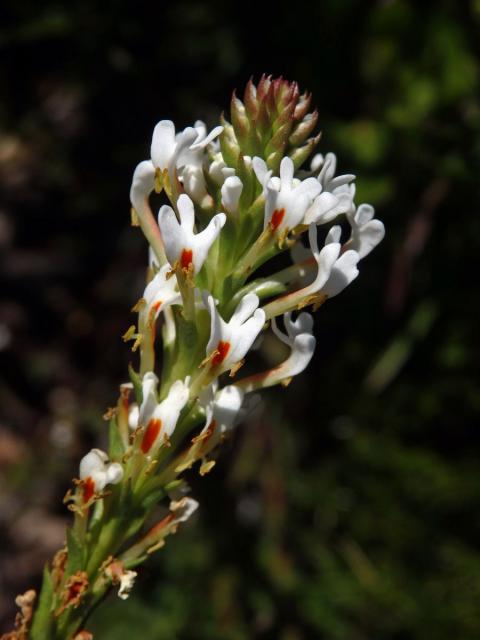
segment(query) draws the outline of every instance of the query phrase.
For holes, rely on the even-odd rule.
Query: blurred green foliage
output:
[[[323,132],[321,151],[336,151],[341,170],[357,172],[358,202],[372,202],[388,228],[383,246],[364,262],[356,285],[319,311],[316,322],[318,354],[312,367],[288,389],[267,394],[267,409],[243,427],[207,478],[191,476],[192,492],[202,503],[198,518],[173,538],[144,571],[127,604],[113,596],[96,614],[90,626],[98,638],[239,640],[245,638],[382,640],[477,640],[480,636],[480,514],[478,340],[479,169],[480,163],[479,48],[480,2],[394,0],[373,2],[350,0],[278,5],[263,22],[254,4],[199,3],[189,0],[148,5],[123,2],[7,2],[0,32],[2,86],[0,168],[4,201],[1,220],[8,283],[0,317],[14,337],[4,350],[9,377],[0,389],[8,429],[23,438],[21,463],[9,468],[7,480],[19,503],[54,510],[82,451],[106,429],[100,418],[104,404],[114,402],[116,384],[124,379],[128,355],[117,337],[129,323],[128,309],[141,291],[144,254],[141,238],[128,227],[128,190],[132,166],[146,155],[155,120],[172,116],[182,126],[201,116],[211,123],[228,104],[230,90],[265,71],[295,79],[314,93]],[[54,438],[60,419],[71,425],[66,442]],[[32,482],[41,473],[49,478],[33,493]],[[7,530],[4,542],[16,548]]]

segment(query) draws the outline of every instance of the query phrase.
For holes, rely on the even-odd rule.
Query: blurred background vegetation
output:
[[[131,354],[119,337],[132,321],[129,311],[143,288],[145,247],[138,231],[129,227],[128,193],[133,166],[147,156],[153,124],[165,117],[183,127],[200,117],[212,125],[227,106],[231,90],[264,72],[287,77],[313,92],[323,132],[321,151],[337,152],[341,171],[357,173],[358,202],[372,202],[388,228],[385,242],[364,262],[357,283],[316,315],[318,353],[311,367],[287,389],[265,393],[266,409],[239,430],[212,473],[204,479],[191,475],[192,493],[202,503],[198,515],[144,570],[127,604],[114,597],[95,616],[90,627],[100,639],[233,640],[248,638],[355,640],[477,640],[480,636],[480,486],[478,282],[480,138],[479,73],[480,1],[334,0],[278,4],[262,19],[258,3],[181,0],[155,3],[3,0],[0,24],[0,231],[1,257],[0,348],[2,357],[0,459],[2,465],[0,538],[2,630],[12,625],[14,595],[38,584],[43,562],[61,545],[67,515],[61,501],[80,457],[88,447],[105,441],[104,407],[113,404]],[[264,358],[277,358],[274,344],[265,342]]]

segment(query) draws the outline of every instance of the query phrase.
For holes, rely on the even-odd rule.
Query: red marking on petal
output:
[[[217,365],[221,364],[227,356],[231,346],[229,342],[219,341],[216,349],[217,353],[215,355],[212,359],[212,364]]]
[[[273,213],[270,222],[271,225],[273,230],[275,230],[279,227],[283,220],[285,215],[285,208],[281,208],[283,209],[276,209]]]
[[[162,302],[161,300],[156,302],[152,305],[152,309],[156,312],[159,310],[162,304]]]
[[[180,264],[182,268],[188,270],[191,264],[192,264],[193,256],[193,251],[190,249],[183,249],[182,254],[181,252]]]
[[[141,449],[144,454],[146,454],[149,452],[156,440],[161,428],[161,420],[157,419],[151,419],[147,425],[142,441],[141,445]]]
[[[95,490],[95,484],[93,479],[89,476],[84,480],[83,489],[83,499],[84,503],[88,503],[91,498],[93,497]]]

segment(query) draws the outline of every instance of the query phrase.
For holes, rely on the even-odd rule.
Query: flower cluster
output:
[[[170,120],[161,120],[154,129],[150,157],[135,168],[130,194],[133,224],[141,227],[149,245],[147,286],[133,309],[139,318],[123,336],[141,356],[138,371],[130,369],[130,381],[122,385],[117,407],[110,411],[110,455],[94,449],[82,459],[77,491],[69,497],[76,515],[74,537],[89,548],[82,566],[90,585],[86,593],[100,593],[109,580],[122,585],[122,598],[129,592],[132,578],[131,568],[141,562],[187,519],[197,505],[190,497],[174,495],[185,491],[184,471],[197,465],[202,476],[212,468],[217,447],[227,437],[248,408],[252,392],[277,384],[286,384],[306,368],[314,353],[313,318],[304,308],[316,308],[345,289],[357,277],[359,263],[383,239],[384,229],[370,205],[355,206],[354,174],[336,175],[336,155],[314,155],[307,168],[300,168],[313,154],[320,138],[314,134],[318,112],[309,112],[310,96],[299,92],[297,84],[264,76],[256,87],[250,80],[241,101],[234,93],[231,105],[231,123],[225,119],[209,132],[201,121],[179,132]],[[249,355],[261,332],[270,330],[290,350],[286,359],[267,371],[242,373],[251,366]],[[142,525],[155,515],[159,501],[167,495],[172,500],[169,513],[138,538]],[[281,271],[268,270],[269,260],[284,253],[287,263]],[[154,191],[166,200],[157,212],[152,210],[150,196]],[[114,568],[105,559],[116,555]],[[302,235],[308,236],[308,249],[302,244]],[[264,276],[255,275],[261,265]]]

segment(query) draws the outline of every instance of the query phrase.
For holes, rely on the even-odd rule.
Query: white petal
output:
[[[257,309],[251,318],[245,322],[242,326],[237,329],[232,337],[232,347],[227,357],[224,362],[224,367],[226,368],[242,360],[250,349],[253,343],[262,329],[265,322],[265,312],[261,309]]]
[[[266,182],[270,179],[271,173],[268,169],[266,162],[261,158],[255,156],[252,160],[252,167],[255,174],[259,182],[263,186],[265,186]]]
[[[294,172],[294,165],[292,159],[286,156],[282,160],[280,166],[280,179],[283,185],[290,186],[293,180]]]
[[[174,155],[176,147],[175,134],[175,127],[173,122],[169,120],[162,120],[156,125],[154,129],[151,147],[151,156],[154,166],[163,169],[168,168],[170,162]]]
[[[110,463],[106,469],[106,478],[107,484],[117,484],[122,480],[124,472],[122,465],[118,463]]]
[[[155,168],[151,161],[147,160],[139,163],[134,171],[130,193],[130,200],[133,207],[135,209],[139,216],[141,216],[149,196],[154,189]]]
[[[108,455],[100,449],[93,449],[80,460],[79,475],[80,479],[84,479],[104,470],[106,461],[108,463]]]
[[[315,172],[319,170],[323,164],[324,160],[324,158],[322,154],[319,153],[314,155],[311,161],[310,166],[310,171],[314,173]]]
[[[354,217],[355,222],[359,227],[364,225],[374,218],[375,211],[373,206],[368,204],[363,204],[358,207]]]
[[[305,194],[313,200],[322,190],[322,186],[316,178],[310,177],[300,182],[300,183],[295,189],[295,195]]]
[[[233,385],[228,385],[220,390],[215,396],[214,403],[213,416],[222,434],[231,429],[234,425],[238,417],[244,397],[244,392]]]
[[[192,201],[188,195],[183,193],[179,197],[177,203],[181,225],[184,230],[189,233],[193,233],[193,230],[195,222],[195,215],[194,206]]]
[[[207,297],[206,304],[210,313],[211,320],[210,337],[206,349],[206,354],[208,355],[216,349],[218,344],[224,337],[224,328],[226,324],[221,317],[216,308],[215,301],[211,295]]]
[[[238,210],[238,204],[243,188],[242,181],[237,176],[233,176],[226,179],[221,189],[222,203],[226,210],[231,213],[236,214]]]
[[[138,422],[140,426],[146,426],[148,423],[158,402],[157,390],[158,384],[158,379],[154,372],[148,372],[144,374],[142,381],[142,393],[143,397],[139,412],[139,418]]]
[[[221,134],[223,130],[223,126],[216,126],[207,136],[200,139],[200,135],[195,141],[190,148],[193,150],[201,148],[205,148],[210,142],[216,138]]]
[[[307,367],[314,353],[316,342],[315,338],[309,334],[301,334],[296,336],[293,345],[291,355],[282,365],[282,373],[284,377],[288,378],[299,374]]]
[[[366,224],[360,231],[357,242],[354,241],[352,248],[358,251],[360,258],[363,258],[371,252],[383,239],[385,235],[385,227],[381,221],[375,219]]]
[[[333,267],[329,278],[322,290],[327,296],[332,297],[338,294],[359,275],[357,265],[360,258],[359,254],[356,251],[350,250],[342,254],[335,263]]]
[[[214,243],[226,221],[226,217],[224,213],[217,213],[210,221],[207,227],[201,232],[193,236],[193,256],[194,272],[198,273],[206,260],[208,253],[213,243]]]
[[[159,212],[158,221],[165,249],[165,253],[169,262],[173,265],[180,257],[181,251],[185,248],[189,248],[188,243],[188,239],[177,219],[174,210],[168,205],[163,205]]]
[[[292,316],[291,312],[284,313],[284,319],[285,327],[290,338],[294,338],[298,335],[305,333],[311,333],[313,328],[313,316],[307,312],[303,312],[299,314],[295,321],[292,321],[291,316]]]
[[[240,324],[246,321],[253,313],[258,307],[259,303],[259,299],[257,295],[253,293],[247,293],[241,300],[232,316],[231,322]]]
[[[176,380],[171,386],[167,396],[154,410],[154,417],[161,420],[162,426],[161,433],[170,437],[174,431],[180,414],[188,400],[189,394],[188,384],[180,380]]]
[[[341,234],[342,230],[340,225],[335,225],[330,228],[330,229],[327,234],[325,241],[325,245],[329,244],[333,242],[335,243],[339,243],[341,239]]]

